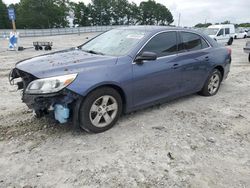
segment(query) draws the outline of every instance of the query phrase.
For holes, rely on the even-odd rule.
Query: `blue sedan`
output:
[[[220,45],[208,36],[193,30],[173,27],[155,26],[131,26],[108,31],[98,36],[78,47],[67,50],[51,53],[22,61],[17,63],[10,75],[10,83],[15,82],[18,87],[23,93],[22,100],[29,108],[33,109],[38,117],[52,113],[55,119],[62,123],[69,121],[75,126],[80,127],[89,132],[97,133],[105,131],[113,127],[122,113],[126,113],[194,93],[198,93],[205,96],[214,96],[218,91],[221,83],[228,75],[230,69],[231,59],[231,50]],[[18,77],[20,81],[15,81]]]

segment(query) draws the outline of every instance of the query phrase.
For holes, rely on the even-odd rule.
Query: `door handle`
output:
[[[179,64],[175,64],[170,68],[175,69],[177,69],[179,66]]]
[[[205,61],[209,61],[209,57],[207,55],[205,58]]]

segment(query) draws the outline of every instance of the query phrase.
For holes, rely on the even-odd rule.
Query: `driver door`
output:
[[[157,59],[155,60],[145,61],[145,60],[139,63],[133,62],[133,92],[134,108],[139,107],[152,102],[159,100],[163,98],[174,96],[181,91],[181,75],[180,66],[177,61],[177,33],[174,31],[170,31],[168,32],[160,33],[153,37],[143,48],[138,55],[142,54],[144,52],[153,52],[157,54]]]
[[[230,38],[225,35],[225,29],[223,28],[221,28],[217,34],[217,37],[216,38],[218,43],[221,43],[226,44],[228,41],[229,39]]]

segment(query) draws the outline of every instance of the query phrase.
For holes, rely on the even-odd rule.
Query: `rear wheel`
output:
[[[250,61],[250,52],[248,57],[249,63]]]
[[[215,69],[209,76],[202,89],[200,92],[201,95],[207,96],[211,96],[215,95],[218,91],[219,90],[222,79],[222,75],[220,71],[217,69]]]
[[[121,114],[122,110],[122,100],[120,95],[115,89],[107,87],[103,87],[95,90],[88,95],[85,99],[81,105],[79,112],[79,115],[80,127],[85,130],[89,132],[98,133],[103,132],[113,127],[116,122]]]

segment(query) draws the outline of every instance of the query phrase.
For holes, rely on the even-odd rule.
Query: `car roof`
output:
[[[216,42],[211,38],[207,35],[199,31],[195,30],[191,28],[187,28],[172,26],[163,26],[145,25],[142,25],[138,26],[130,26],[120,27],[116,29],[125,30],[136,30],[143,31],[151,33],[151,35],[158,33],[162,31],[185,31],[194,33],[199,34],[199,35],[204,37],[209,42],[211,46],[216,47],[214,46],[218,46],[217,42]]]
[[[170,26],[162,26],[146,25],[141,25],[139,26],[129,26],[118,28],[119,29],[124,30],[122,29],[127,30],[139,30],[143,31],[154,32],[154,31],[156,32],[168,30],[188,30],[188,29],[180,27]]]

